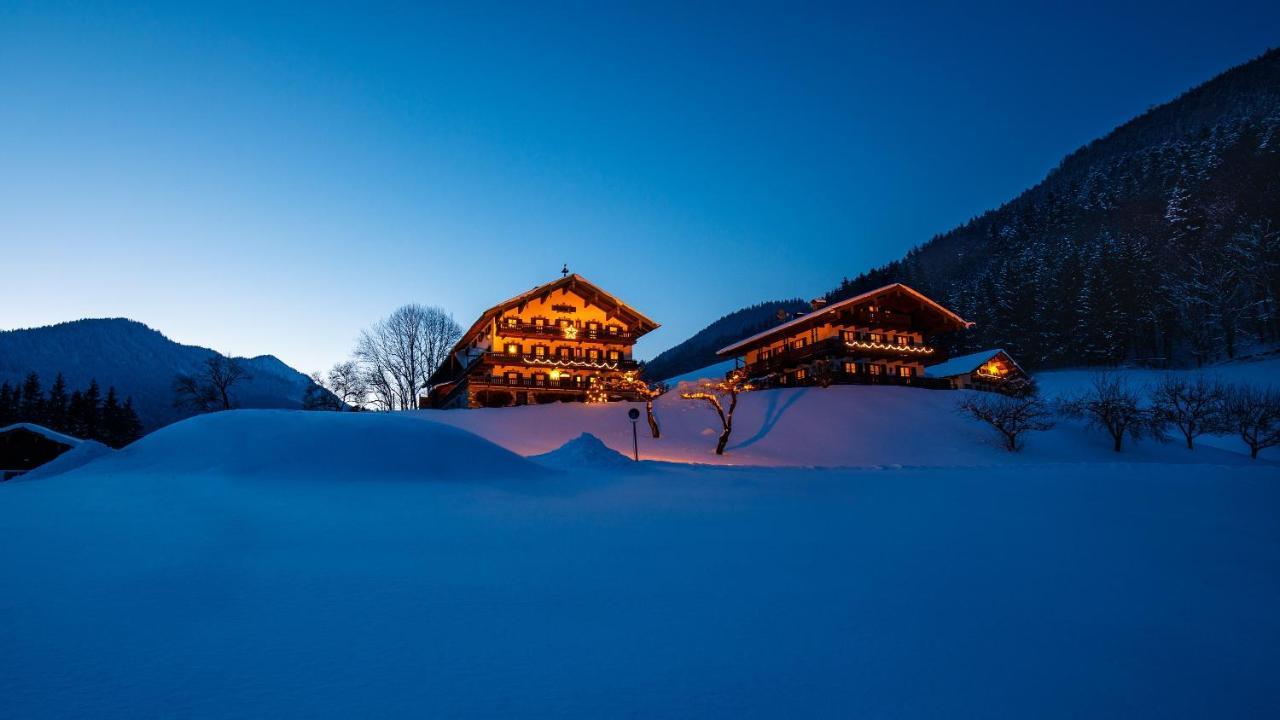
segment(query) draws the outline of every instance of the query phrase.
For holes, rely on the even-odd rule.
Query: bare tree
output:
[[[252,378],[239,359],[231,358],[216,353],[207,357],[197,374],[180,374],[175,377],[173,384],[176,406],[185,406],[200,412],[222,409],[230,409],[233,404],[232,387],[241,382]]]
[[[356,362],[349,360],[336,363],[326,374],[316,372],[312,374],[313,381],[327,390],[346,408],[354,410],[363,409],[368,400],[370,390],[364,373]]]
[[[660,429],[653,411],[654,405],[654,400],[665,392],[665,388],[658,386],[651,386],[639,377],[638,373],[634,371],[626,371],[619,383],[619,388],[625,391],[630,391],[640,395],[645,399],[647,420],[650,428],[652,437],[656,439],[660,437]]]
[[[1233,386],[1225,392],[1222,407],[1223,428],[1236,433],[1249,446],[1252,458],[1256,459],[1260,450],[1280,444],[1280,393],[1271,389],[1262,389],[1245,386]]]
[[[685,390],[680,393],[682,398],[702,400],[710,404],[717,413],[722,424],[722,431],[719,436],[715,451],[717,455],[723,455],[732,430],[733,416],[740,394],[754,390],[754,386],[749,383],[744,369],[739,368],[730,372],[722,382],[702,381]],[[728,402],[726,410],[725,403],[726,398]]]
[[[371,390],[375,403],[389,410],[406,410],[416,408],[418,399],[429,378],[445,359],[450,349],[461,335],[461,327],[441,308],[411,304],[403,306],[361,333],[357,341],[355,356],[363,371],[365,382]]]
[[[967,390],[957,407],[962,412],[993,427],[1001,436],[1005,449],[1011,452],[1017,452],[1023,448],[1023,435],[1030,431],[1044,431],[1053,428],[1052,414],[1043,401],[1035,394],[1016,396]]]
[[[1216,431],[1220,424],[1220,412],[1224,389],[1220,383],[1199,374],[1193,379],[1172,375],[1165,376],[1154,388],[1152,394],[1152,411],[1157,419],[1177,429],[1184,438],[1188,449],[1193,449],[1195,437]]]
[[[1090,426],[1107,430],[1113,441],[1113,451],[1120,452],[1126,435],[1134,440],[1146,437],[1164,438],[1163,426],[1149,410],[1141,407],[1138,395],[1122,377],[1108,373],[1101,373],[1094,376],[1091,388],[1083,394],[1062,403],[1063,415],[1085,419]]]

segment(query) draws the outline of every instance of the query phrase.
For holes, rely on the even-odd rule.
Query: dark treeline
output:
[[[141,437],[142,427],[130,397],[121,402],[114,387],[109,387],[104,398],[96,381],[91,381],[87,389],[70,391],[60,372],[46,394],[42,389],[40,378],[36,373],[30,373],[19,387],[15,387],[6,382],[0,385],[0,427],[20,422],[33,423],[77,438],[95,440],[115,448],[122,447]]]
[[[774,326],[784,317],[789,317],[796,312],[808,309],[809,305],[800,299],[764,302],[741,309],[722,317],[682,343],[660,354],[646,364],[643,371],[646,379],[659,380],[668,378],[703,367],[716,360],[716,351],[741,339]]]
[[[955,351],[1002,346],[1027,364],[1040,367],[1131,362],[1198,364],[1235,356],[1251,344],[1280,342],[1277,301],[1280,296],[1280,51],[1272,51],[1142,115],[1067,157],[1043,182],[1011,202],[913,250],[905,258],[847,281],[827,296],[834,301],[892,282],[904,282],[950,306],[977,326],[953,341]]]

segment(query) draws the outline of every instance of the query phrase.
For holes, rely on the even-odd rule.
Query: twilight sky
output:
[[[460,3],[455,7],[240,3],[99,4],[0,1],[0,330],[88,317],[126,316],[145,322],[175,339],[241,355],[272,353],[306,373],[347,357],[357,330],[405,302],[443,305],[465,326],[485,307],[556,276],[563,262],[665,325],[636,348],[648,358],[729,311],[764,299],[814,295],[1012,197],[1048,172],[1063,155],[1136,114],[1280,42],[1280,3],[1007,3],[821,5],[712,3]]]

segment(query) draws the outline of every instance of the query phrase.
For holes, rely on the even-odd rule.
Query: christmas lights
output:
[[[533,358],[520,356],[520,358],[523,363],[531,365],[541,365],[568,368],[587,368],[605,370],[617,370],[619,366],[618,363],[611,363],[605,362],[597,363],[589,361],[569,360],[557,360],[549,358]]]
[[[934,352],[933,348],[922,346],[899,345],[864,341],[852,341],[846,340],[845,345],[852,348],[865,349],[897,351],[921,354],[930,354]]]

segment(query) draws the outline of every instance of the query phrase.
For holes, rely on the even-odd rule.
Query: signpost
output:
[[[640,414],[639,410],[634,408],[628,409],[628,416],[632,423],[633,429],[633,452],[634,460],[638,462],[638,445],[637,424]]]

